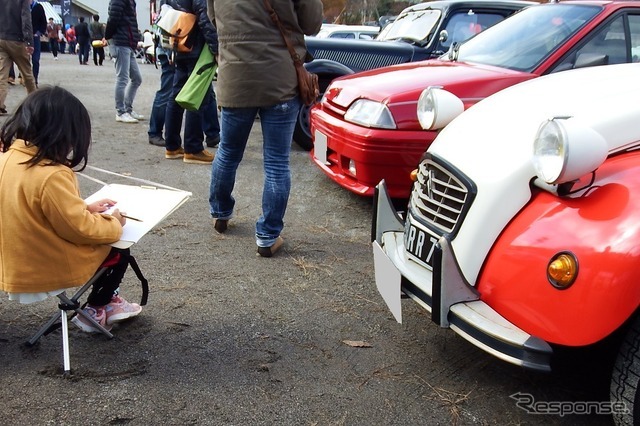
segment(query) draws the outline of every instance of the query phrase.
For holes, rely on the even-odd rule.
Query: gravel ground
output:
[[[372,201],[352,194],[332,183],[311,163],[308,153],[294,146],[291,161],[294,182],[284,230],[285,248],[272,259],[256,258],[253,226],[258,216],[262,181],[261,132],[255,125],[236,185],[237,212],[226,235],[215,233],[208,212],[209,167],[165,160],[162,149],[147,143],[147,121],[133,125],[114,122],[113,97],[114,75],[113,65],[80,67],[75,56],[61,55],[59,62],[43,53],[40,83],[64,85],[83,101],[92,115],[94,145],[90,156],[90,165],[192,191],[193,197],[131,249],[151,285],[149,303],[138,318],[114,328],[114,339],[84,334],[70,326],[72,378],[63,378],[59,332],[43,337],[34,348],[23,344],[57,308],[53,299],[26,307],[0,298],[0,388],[5,389],[0,404],[4,424],[129,425],[472,425],[588,425],[611,424],[610,417],[593,415],[533,415],[518,407],[512,395],[519,392],[532,395],[536,402],[561,401],[570,402],[607,400],[607,382],[590,363],[573,363],[561,373],[546,375],[524,371],[487,355],[448,330],[439,329],[414,302],[403,302],[405,324],[397,325],[375,288],[370,238]],[[141,65],[144,81],[133,107],[148,117],[160,72],[152,65]],[[121,290],[133,302],[141,296],[135,275],[129,271]],[[7,104],[11,111],[25,95],[23,87],[11,87]],[[96,190],[96,184],[81,178],[84,196]],[[94,177],[116,183],[121,180],[89,172]],[[584,360],[583,354],[570,354],[569,360]]]

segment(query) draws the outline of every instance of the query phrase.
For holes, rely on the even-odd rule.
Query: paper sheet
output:
[[[116,208],[130,216],[141,220],[141,223],[128,218],[123,229],[123,234],[120,241],[111,245],[118,248],[127,248],[137,242],[149,231],[184,203],[193,194],[185,191],[163,189],[147,186],[124,185],[118,184],[111,184],[105,186],[84,200],[87,204],[106,198],[116,201],[116,205],[104,213],[109,213]]]

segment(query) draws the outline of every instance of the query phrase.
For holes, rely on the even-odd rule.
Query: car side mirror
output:
[[[442,43],[446,42],[448,39],[448,32],[444,29],[440,32],[439,37],[439,42]]]

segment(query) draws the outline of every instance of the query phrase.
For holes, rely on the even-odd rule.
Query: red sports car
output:
[[[417,165],[423,152],[433,141],[440,129],[422,130],[416,107],[420,95],[425,88],[432,86],[442,87],[458,97],[465,108],[502,89],[542,75],[589,66],[637,62],[640,48],[640,3],[632,1],[597,1],[565,1],[532,6],[489,28],[463,44],[453,46],[446,55],[438,59],[383,68],[347,76],[333,81],[326,91],[322,101],[312,110],[311,128],[314,138],[313,161],[330,177],[340,185],[358,194],[372,196],[376,185],[384,178],[391,197],[407,199],[411,189],[410,173]]]

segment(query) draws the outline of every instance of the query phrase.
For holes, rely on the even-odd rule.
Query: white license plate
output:
[[[376,240],[373,244],[375,279],[377,288],[398,323],[402,323],[401,294],[401,274],[386,254]]]
[[[315,129],[314,136],[314,156],[320,163],[324,164],[328,164],[327,157],[327,151],[328,147],[327,136]]]
[[[412,221],[410,214],[405,225],[404,240],[405,250],[413,257],[425,265],[431,270],[433,266],[433,254],[439,238],[436,234],[415,225]]]

